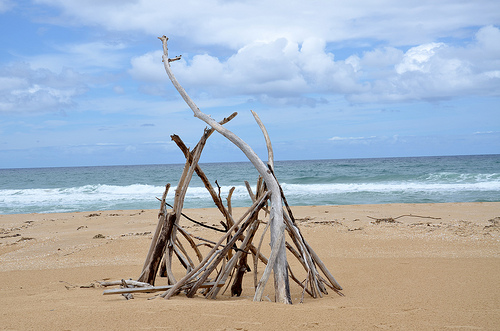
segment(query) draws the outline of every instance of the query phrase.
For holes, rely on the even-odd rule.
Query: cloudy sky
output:
[[[194,117],[166,76],[161,59],[161,43],[156,37],[168,35],[170,56],[182,55],[182,60],[171,63],[173,72],[201,110],[219,120],[237,110],[238,116],[226,126],[246,141],[266,160],[265,142],[249,110],[256,111],[266,126],[272,140],[276,160],[475,154],[500,153],[500,0],[407,0],[301,0],[183,0],[0,0],[0,168],[168,163],[183,163],[182,155],[170,140],[170,134],[178,134],[190,147],[197,143],[205,124]],[[244,155],[219,135],[213,135],[208,142],[201,162],[244,161]]]

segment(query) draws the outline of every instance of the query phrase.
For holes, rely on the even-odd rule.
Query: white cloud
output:
[[[500,96],[500,81],[498,73],[500,69],[500,31],[497,27],[487,26],[477,30],[475,41],[465,46],[456,46],[444,43],[431,43],[419,45],[411,48],[401,56],[396,56],[396,52],[391,52],[392,55],[385,57],[389,62],[393,61],[393,70],[386,70],[376,76],[364,75],[371,88],[362,93],[353,93],[347,97],[351,100],[357,102],[394,101],[417,100],[429,100],[478,95]],[[370,52],[360,59],[360,70],[367,73],[371,72],[370,64],[368,64],[365,57],[373,57]]]
[[[12,1],[8,0],[0,0],[0,13],[2,13],[6,12],[11,9],[14,5]]]
[[[373,1],[363,0],[354,2],[346,0],[340,1],[318,0],[313,2],[303,1],[275,0],[271,2],[263,0],[248,1],[188,0],[181,2],[166,2],[162,0],[99,1],[91,0],[37,0],[37,2],[61,8],[62,15],[59,19],[60,24],[81,24],[93,26],[98,25],[114,31],[141,31],[156,36],[167,34],[171,37],[187,39],[189,43],[204,44],[218,44],[237,49],[256,41],[272,41],[282,37],[295,42],[301,43],[312,36],[331,42],[364,38],[386,41],[393,45],[412,45],[430,42],[441,36],[453,33],[462,34],[461,29],[472,26],[498,24],[498,14],[500,5],[497,1],[481,0],[458,3],[454,0],[426,1],[411,3],[394,0]]]
[[[116,94],[120,94],[120,95],[125,93],[125,89],[122,86],[116,85],[114,87],[113,85],[113,90]]]
[[[17,89],[21,88],[26,87],[26,81],[23,79],[19,77],[12,77],[0,76],[0,91],[8,91],[13,89]]]
[[[207,0],[202,2],[187,0],[182,3],[168,3],[158,0],[103,1],[49,0],[36,1],[61,9],[59,16],[46,20],[63,25],[83,25],[103,27],[111,31],[142,32],[152,36],[169,34],[174,55],[185,52],[182,60],[172,63],[173,71],[183,86],[196,97],[207,96],[213,97],[246,96],[268,103],[314,105],[325,95],[340,94],[353,103],[443,99],[469,95],[500,95],[500,30],[492,25],[488,25],[477,31],[474,41],[467,45],[455,46],[450,40],[470,38],[470,27],[486,24],[499,24],[500,3],[493,1],[477,1],[473,3],[457,3],[453,0],[424,1],[415,6],[392,0],[351,2],[315,1],[314,6],[307,2],[271,1],[227,1]],[[129,75],[145,84],[139,90],[154,95],[164,95],[169,82],[162,67],[160,45],[158,41],[158,50],[146,53],[131,59],[127,57],[127,44],[97,42],[67,44],[57,48],[57,53],[33,56],[28,59],[34,68],[47,68],[56,72],[67,66],[84,73],[92,73],[101,70],[123,70],[124,63],[130,62]],[[336,51],[343,44],[365,43],[367,51],[336,58]],[[224,49],[223,56],[218,55],[218,49]]]
[[[68,69],[64,70],[58,74],[45,69],[40,69],[34,70],[28,65],[23,63],[19,63],[11,66],[0,67],[0,112],[8,113],[39,112],[55,112],[67,109],[74,106],[73,98],[85,92],[87,88],[81,82],[79,75]]]
[[[131,60],[131,65],[132,67],[129,71],[133,78],[150,83],[165,83],[167,78],[163,68],[162,60],[162,56],[163,52],[160,50],[158,50],[153,52],[149,52],[140,56],[134,57]]]
[[[359,144],[367,144],[368,142],[377,138],[376,136],[362,137],[343,137],[335,136],[328,139],[328,140],[336,142],[343,142]]]
[[[476,33],[476,37],[478,48],[482,49],[488,52],[487,56],[489,57],[497,55],[500,51],[500,42],[499,44],[500,36],[500,30],[492,25],[489,25],[482,28]]]
[[[225,60],[206,54],[196,55],[171,64],[175,74],[183,86],[193,93],[210,93],[214,96],[253,95],[265,100],[264,96],[272,98],[289,98],[296,101],[313,94],[317,95],[336,94],[343,94],[352,102],[375,102],[442,99],[468,95],[500,95],[500,50],[497,46],[500,42],[500,31],[497,27],[488,26],[478,30],[475,41],[465,46],[455,46],[444,43],[428,43],[412,47],[405,52],[393,47],[382,47],[365,52],[361,56],[353,55],[344,60],[335,60],[334,54],[326,51],[326,41],[316,38],[307,39],[301,44],[282,38],[269,42],[256,42],[246,45]],[[134,78],[150,83],[167,82],[161,61],[161,50],[132,59],[130,72]]]
[[[45,68],[54,71],[59,71],[63,68],[70,68],[75,69],[81,72],[88,72],[90,73],[99,71],[103,69],[121,69],[128,58],[125,51],[126,45],[122,43],[115,43],[99,41],[84,43],[72,43],[56,45],[53,52],[35,55],[24,56],[25,61],[29,62],[34,69]]]
[[[396,73],[400,75],[406,72],[411,71],[430,72],[429,60],[435,55],[437,49],[445,45],[442,43],[430,43],[411,48],[404,54],[403,58],[399,64],[395,65]]]
[[[221,60],[214,56],[206,54],[196,55],[190,59],[183,58],[171,64],[174,73],[179,80],[186,88],[191,89],[195,88],[211,92],[214,96],[239,94],[269,96],[274,98],[289,97],[311,93],[338,93],[359,91],[363,88],[357,84],[355,69],[351,64],[344,61],[335,61],[333,54],[325,52],[325,42],[315,38],[306,40],[302,45],[281,38],[271,42],[255,42],[240,49],[226,60]],[[132,59],[130,73],[135,78],[149,83],[168,82],[161,61],[161,51],[154,51]]]

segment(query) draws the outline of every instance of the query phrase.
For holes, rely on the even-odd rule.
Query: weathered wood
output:
[[[268,260],[253,244],[252,242],[249,247],[250,252],[251,250],[252,255],[256,256],[260,260],[265,264],[266,264],[267,266]]]
[[[171,212],[161,216],[166,218],[162,222],[163,226],[162,227],[157,241],[153,249],[151,256],[138,281],[146,282],[154,285],[160,262],[166,251],[167,247],[167,241],[171,250],[176,238],[176,229],[173,224],[177,224],[180,217],[185,195],[187,191],[188,186],[196,165],[201,155],[202,150],[208,137],[205,131],[192,158],[187,158],[185,166],[175,193],[174,206]],[[169,277],[169,281],[176,282],[170,269],[169,260],[167,260],[166,267],[167,274]],[[167,252],[167,258],[171,259],[171,251]]]
[[[176,245],[174,247],[174,252],[183,266],[184,266],[187,271],[188,272],[195,267],[193,262],[187,253],[179,239],[177,237],[176,241]]]
[[[146,283],[137,281],[131,279],[127,280],[125,280],[121,279],[123,280],[109,281],[98,281],[99,285],[104,287],[122,285],[123,283],[124,280],[128,286],[129,285],[139,287],[151,287],[151,284]]]
[[[227,279],[232,272],[235,265],[238,260],[239,263],[237,268],[236,266],[235,274],[237,271],[237,269],[242,268],[241,272],[243,273],[247,268],[246,257],[243,261],[240,257],[248,255],[246,250],[250,248],[253,237],[258,228],[260,223],[257,219],[258,211],[256,211],[255,215],[252,216],[253,220],[251,221],[251,225],[240,247],[237,251],[235,255],[231,257],[225,268],[223,275],[220,279],[221,282],[227,282]],[[215,299],[220,289],[214,287],[207,293],[207,298]],[[234,289],[232,287],[232,292],[235,291],[240,293],[241,286],[235,285],[233,283]],[[242,275],[237,275],[234,277],[242,277]],[[237,281],[235,279],[235,284]]]
[[[160,296],[167,299],[183,290],[190,297],[194,296],[199,289],[204,289],[201,293],[208,298],[215,299],[223,284],[230,284],[234,276],[231,289],[232,295],[240,295],[242,290],[242,281],[244,273],[250,270],[247,263],[248,254],[252,254],[254,261],[254,284],[255,288],[254,301],[261,301],[264,289],[271,273],[274,271],[275,301],[291,305],[289,277],[302,288],[301,303],[306,292],[314,298],[327,293],[326,286],[330,287],[340,294],[341,288],[323,263],[305,240],[296,224],[293,214],[280,185],[274,174],[274,160],[271,142],[265,127],[256,113],[252,113],[265,138],[268,152],[267,166],[244,141],[222,125],[234,117],[236,113],[220,122],[201,112],[177,81],[170,68],[169,63],[180,58],[168,59],[167,37],[159,37],[163,44],[163,60],[165,69],[174,86],[193,112],[194,116],[208,124],[211,128],[205,129],[204,134],[191,152],[177,135],[172,135],[172,139],[179,147],[184,154],[186,162],[176,190],[173,206],[166,203],[167,187],[161,200],[158,224],[138,284],[144,284],[142,291],[151,291],[152,287],[159,291],[166,291]],[[227,208],[222,204],[221,189],[216,180],[217,193],[198,164],[201,153],[207,139],[216,130],[238,147],[244,153],[260,174],[254,194],[247,180],[245,184],[253,204],[237,222],[233,219],[231,202],[234,186],[227,197]],[[221,220],[224,230],[209,227],[213,230],[224,232],[223,236],[216,242],[193,236],[178,225],[182,215],[190,219],[182,213],[185,195],[194,172],[198,175],[211,195],[214,202],[224,216],[225,222]],[[302,282],[296,278],[287,261],[286,252],[287,248],[303,267],[307,275],[306,279]],[[264,210],[269,218],[257,248],[253,243],[254,236],[261,222],[258,218],[260,210]],[[178,281],[174,278],[172,268],[172,259],[174,252],[186,270],[186,275]],[[165,287],[153,287],[159,263],[163,262],[162,272],[167,274],[169,285]],[[177,235],[177,230],[183,235],[196,253],[199,263],[195,265]],[[268,259],[260,251],[267,229],[270,229],[271,252]],[[258,259],[267,265],[259,281],[257,281]],[[199,244],[211,247],[210,251],[204,258],[198,248]],[[122,280],[123,291],[133,286]],[[284,233],[288,234],[294,246],[286,241]],[[198,239],[204,243],[197,244],[192,238]],[[173,209],[167,214],[166,205]],[[238,241],[242,242],[239,248],[235,247]],[[319,274],[318,267],[326,278]]]
[[[257,285],[253,301],[262,301],[263,292],[266,284],[269,278],[271,272],[277,260],[278,254],[278,247],[284,243],[284,231],[275,239],[268,262],[262,276]]]
[[[252,191],[251,187],[248,181],[244,181],[247,191],[248,192],[250,197],[253,203],[254,201],[255,203],[256,197],[256,196]]]
[[[196,283],[189,291],[187,294],[188,297],[192,297],[196,292],[199,285],[205,282],[208,277],[217,266],[227,253],[241,236],[247,227],[256,221],[256,217],[262,205],[265,201],[265,199],[261,199],[259,203],[253,208],[249,215],[247,219],[235,233],[224,248],[221,251],[218,256],[210,266],[206,270],[204,273]],[[240,250],[235,254],[240,254],[241,252]]]
[[[194,116],[198,118],[206,123],[225,137],[239,148],[247,157],[264,179],[271,194],[271,212],[270,216],[271,228],[271,247],[279,251],[274,254],[279,257],[278,261],[272,262],[274,268],[275,286],[277,286],[275,293],[276,301],[291,305],[288,276],[287,271],[286,250],[282,238],[284,234],[284,224],[282,216],[282,204],[281,195],[276,180],[267,167],[249,145],[238,136],[218,123],[209,116],[200,111],[200,110],[176,79],[170,68],[167,43],[168,39],[166,36],[158,37],[162,41],[163,49],[163,57],[164,67],[170,80],[181,96],[193,112]],[[259,284],[265,285],[267,279]],[[280,244],[274,244],[278,240]],[[266,268],[270,265],[269,263]]]
[[[153,255],[157,256],[158,254],[162,255],[164,251],[163,250],[159,253],[160,245],[165,245],[166,239],[164,235],[160,241],[160,236],[165,226],[167,218],[167,214],[161,214],[159,220],[157,228],[150,247],[150,251],[148,252],[143,269],[139,277],[138,276],[138,281],[148,283],[150,283],[151,279],[154,279],[155,275],[151,275],[156,273],[156,269],[154,269]]]
[[[186,158],[186,163],[178,185],[175,192],[174,206],[173,207],[172,213],[175,214],[175,218],[170,230],[169,239],[167,248],[168,250],[166,256],[166,271],[169,282],[169,284],[174,284],[177,282],[171,269],[172,265],[172,256],[176,239],[177,227],[173,226],[177,224],[181,216],[184,199],[186,193],[193,174],[196,168],[204,146],[209,136],[207,130],[205,130],[203,135],[196,147],[195,151]]]
[[[138,279],[140,281],[146,280],[150,278],[149,273],[153,271],[149,267],[151,263],[151,260],[153,252],[156,248],[158,244],[158,238],[165,223],[166,219],[166,211],[165,207],[166,197],[168,193],[170,186],[170,182],[166,186],[162,197],[160,209],[158,216],[158,223],[154,234],[151,243],[141,274]]]
[[[174,284],[177,282],[172,269],[172,260],[174,251],[174,247],[171,242],[172,240],[176,240],[171,237],[176,236],[173,234],[174,230],[173,226],[172,224],[172,229],[171,231],[170,238],[166,243],[167,247],[165,254],[163,258],[164,266],[164,268],[162,276],[167,277],[169,285]],[[174,223],[175,225],[175,220]]]
[[[296,247],[299,249],[301,258],[300,260],[304,267],[307,272],[310,279],[311,292],[313,293],[313,297],[316,297],[317,295],[321,296],[318,285],[317,276],[316,278],[317,272],[313,263],[310,255],[302,239],[302,236],[300,232],[291,221],[288,214],[284,214],[284,217],[289,234]]]
[[[244,253],[241,253],[236,270],[235,279],[231,288],[231,295],[241,296],[242,291],[242,287],[243,277],[245,273],[250,270],[247,263],[248,254]],[[255,234],[258,229],[260,222],[258,219],[258,210],[255,216],[254,214],[254,220],[251,227],[248,231],[244,241],[241,247],[243,251],[247,251],[250,246]]]
[[[268,164],[272,171],[274,171],[274,155],[272,146],[270,138],[268,134],[267,130],[257,114],[252,109],[251,111],[264,136],[266,142],[266,146],[268,151]]]
[[[292,229],[297,233],[297,237],[299,237],[306,250],[312,261],[311,265],[317,265],[326,277],[336,291],[340,291],[343,289],[340,285],[335,279],[328,269],[302,235],[299,228],[295,225],[295,221],[291,210],[285,199],[285,204],[287,207],[288,215],[291,219],[284,218],[288,223],[290,229]],[[282,189],[281,191],[284,197]]]
[[[161,217],[165,219],[165,223],[160,232],[157,242],[156,246],[155,246],[149,263],[137,281],[145,282],[154,285],[155,280],[158,269],[162,258],[165,253],[166,249],[166,244],[169,239],[171,235],[173,224],[175,221],[175,214],[167,213],[167,215]]]
[[[210,194],[215,204],[224,216],[229,223],[231,223],[232,219],[229,213],[223,205],[222,202],[210,183],[210,182],[203,171],[199,165],[196,165],[195,170],[198,176],[202,181],[205,187]],[[171,138],[178,146],[184,154],[186,158],[190,158],[191,154],[188,149],[180,138],[176,135],[172,135]],[[230,119],[237,115],[234,113],[232,114],[235,116],[229,117]],[[210,131],[210,133],[214,131],[212,128]],[[223,120],[221,123],[225,123]]]
[[[260,201],[253,204],[252,207],[247,210],[241,217],[238,221],[236,221],[226,234],[223,235],[216,244],[211,250],[205,257],[202,262],[180,280],[170,289],[161,295],[162,298],[168,299],[178,291],[182,285],[188,281],[193,275],[201,269],[206,266],[209,261],[217,250],[217,249],[228,236],[234,231],[237,226],[243,222],[248,214],[255,208],[256,208]],[[269,197],[267,194],[261,199],[264,200]]]
[[[176,227],[178,227],[178,231],[182,234],[189,243],[194,251],[195,251],[197,257],[200,263],[203,259],[203,257],[200,250],[198,248],[196,244],[189,233],[186,230],[179,226]]]
[[[155,286],[145,287],[129,288],[111,289],[103,291],[103,295],[121,294],[128,293],[147,293],[163,291],[171,289],[174,285],[167,285],[165,286]],[[199,288],[210,288],[214,286],[220,287],[224,286],[224,283],[207,282],[208,283],[201,284]],[[189,284],[185,286],[189,289]]]
[[[227,203],[227,209],[230,215],[231,214],[232,216],[232,201],[231,203],[232,194],[234,193],[235,189],[234,185],[229,191],[228,195],[226,199]]]
[[[260,239],[259,243],[254,254],[254,256],[259,256],[261,255],[260,250],[266,233],[270,226],[270,223],[268,222],[265,227]],[[258,267],[258,260],[256,259],[254,259],[254,286],[256,290],[258,285],[257,279]],[[269,262],[269,260],[265,261],[267,262],[263,262],[267,265]]]
[[[129,293],[123,293],[122,296],[124,296],[126,300],[134,299],[134,298],[133,294]],[[121,280],[122,284],[121,283],[122,287],[123,288],[130,288],[134,286],[129,286],[124,279]]]
[[[312,298],[313,296],[313,295],[307,288],[308,278],[305,279],[305,284],[301,284],[303,283],[299,281],[293,273],[291,268],[288,265],[289,274],[291,279],[295,281],[299,286],[303,288],[302,295],[300,303],[304,302],[303,301],[304,296],[304,292],[308,293]]]
[[[307,242],[304,238],[304,242],[310,253],[315,262],[323,273],[325,275],[332,285],[337,291],[341,291],[343,289],[340,285],[335,279],[326,266],[321,260],[317,254],[316,254],[312,248]]]

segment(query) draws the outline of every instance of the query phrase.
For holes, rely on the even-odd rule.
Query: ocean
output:
[[[416,157],[330,160],[286,161],[275,162],[275,172],[290,205],[334,205],[357,204],[410,203],[472,202],[500,201],[500,155],[476,155],[471,156]],[[0,214],[70,212],[105,210],[157,209],[166,183],[172,184],[166,202],[173,203],[174,191],[183,169],[183,164],[161,165],[110,166],[8,169],[0,169]],[[249,162],[233,163],[209,163],[200,165],[215,188],[217,180],[224,201],[231,187],[236,187],[232,197],[232,206],[249,206],[251,202],[244,184],[246,179],[254,189],[259,175]],[[202,208],[215,206],[201,181],[194,175],[185,200],[184,208]]]

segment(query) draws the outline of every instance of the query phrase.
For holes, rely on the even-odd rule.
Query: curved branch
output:
[[[170,69],[170,62],[168,56],[168,48],[167,44],[168,38],[165,36],[159,37],[163,45],[163,54],[162,58],[166,72],[170,80],[181,96],[194,113],[194,116],[202,120],[229,140],[239,148],[246,156],[263,178],[266,183],[271,194],[271,211],[270,215],[271,229],[271,242],[272,250],[278,250],[272,254],[275,261],[269,261],[266,270],[271,268],[275,263],[274,271],[276,291],[275,295],[276,301],[291,304],[289,288],[286,255],[286,251],[283,238],[285,227],[283,216],[281,195],[278,183],[268,168],[246,142],[229,130],[225,128],[212,118],[201,111],[179,83]],[[267,282],[263,275],[258,287],[263,289]],[[270,270],[263,274],[269,278]],[[253,300],[260,301],[260,298],[256,296]]]
[[[272,146],[267,130],[257,114],[252,110],[251,111],[252,113],[263,134],[265,139],[268,152],[268,164],[274,172],[274,156]]]

